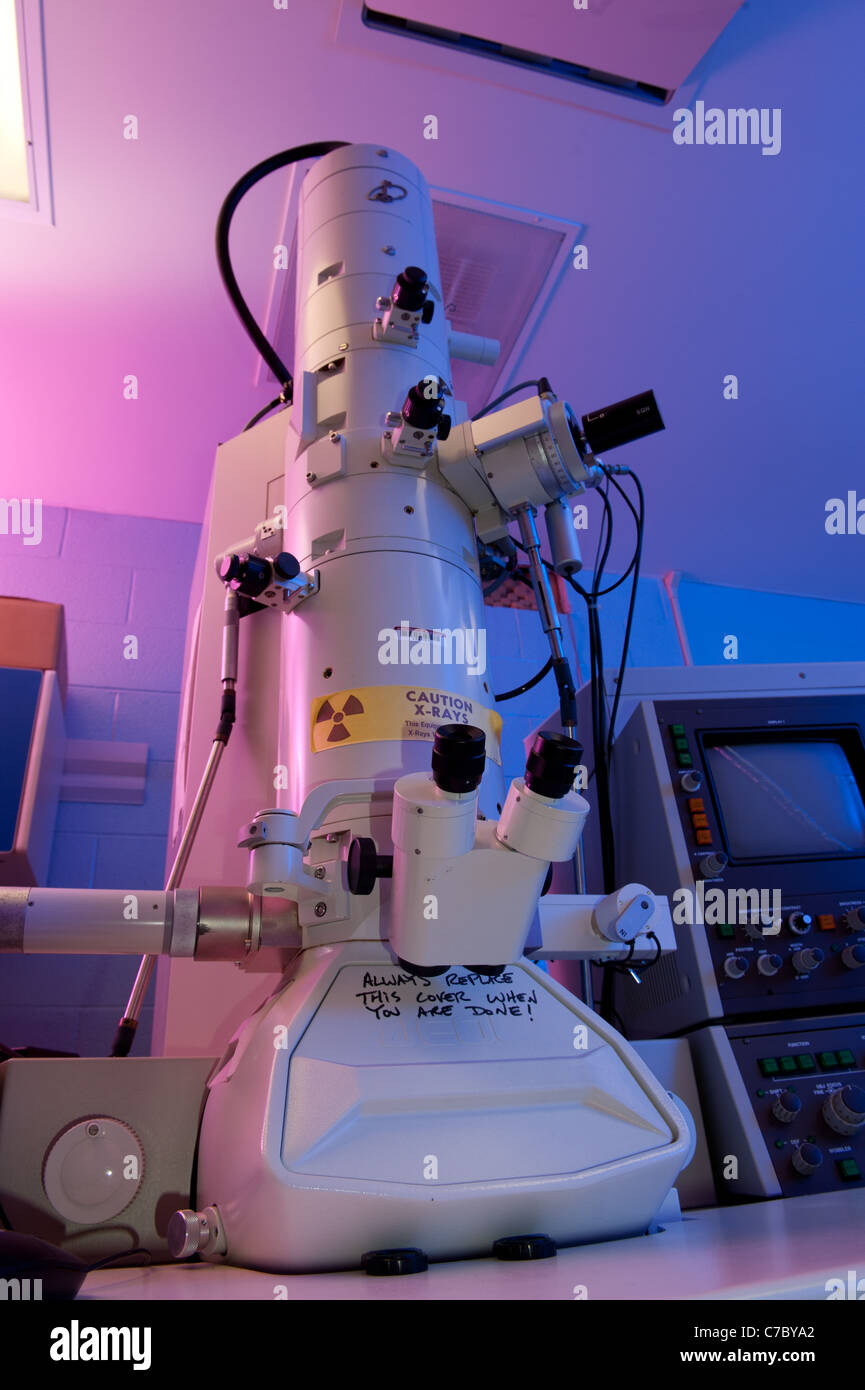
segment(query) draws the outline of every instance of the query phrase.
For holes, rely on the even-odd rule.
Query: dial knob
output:
[[[719,876],[727,865],[728,859],[726,854],[719,852],[714,852],[700,857],[698,865],[701,876],[705,878],[714,878]]]
[[[830,1093],[823,1104],[823,1116],[831,1128],[840,1134],[847,1135],[857,1134],[865,1128],[865,1090],[857,1085],[846,1085]]]
[[[757,962],[757,969],[763,976],[770,977],[776,975],[782,967],[783,963],[782,957],[776,954],[772,954],[764,953],[759,956]]]
[[[143,1180],[145,1164],[144,1152],[137,1136],[130,1126],[112,1117],[92,1116],[72,1125],[55,1138],[46,1155],[43,1170],[43,1186],[51,1205],[68,1221],[90,1225],[109,1220],[119,1215],[135,1197]]]
[[[805,1143],[799,1145],[794,1154],[792,1161],[794,1169],[802,1176],[810,1176],[820,1167],[823,1161],[822,1151],[815,1145],[811,1143]]]
[[[799,911],[794,911],[789,914],[787,921],[788,926],[791,932],[797,935],[803,935],[808,933],[811,929],[813,925],[813,918],[810,914]]]
[[[780,929],[780,924],[775,922],[771,913],[760,913],[754,918],[745,923],[746,934],[753,939],[761,941],[768,937],[778,936]]]
[[[824,959],[824,952],[819,948],[803,948],[793,953],[792,960],[794,968],[799,974],[807,975],[817,969]]]
[[[844,923],[848,930],[861,930],[865,929],[865,906],[860,906],[850,909],[844,916]]]
[[[802,1109],[802,1102],[798,1095],[789,1090],[785,1090],[775,1097],[771,1108],[773,1116],[783,1123],[790,1123],[799,1116]]]
[[[680,781],[681,789],[686,792],[693,793],[699,790],[702,785],[702,774],[697,770],[692,769],[682,773]]]
[[[847,946],[842,952],[840,956],[845,967],[852,970],[857,969],[865,964],[865,945],[861,944]]]
[[[728,978],[736,980],[742,978],[748,969],[748,960],[742,956],[728,956],[724,962],[724,971]]]

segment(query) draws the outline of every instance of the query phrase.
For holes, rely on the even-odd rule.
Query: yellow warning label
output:
[[[436,731],[442,724],[463,724],[478,727],[486,734],[486,755],[501,765],[500,739],[502,724],[501,716],[473,699],[417,684],[413,686],[383,686],[365,687],[330,694],[313,700],[311,712],[311,748],[313,752],[327,751],[345,745],[386,740],[422,740],[432,742]]]

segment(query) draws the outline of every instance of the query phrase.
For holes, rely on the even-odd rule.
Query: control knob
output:
[[[700,790],[702,783],[702,773],[694,768],[681,774],[680,783],[681,789],[688,793],[694,793]]]
[[[812,928],[814,919],[810,914],[799,911],[794,911],[789,914],[787,921],[788,926],[791,932],[797,935],[803,935],[808,933]]]
[[[806,1142],[798,1146],[793,1156],[792,1162],[795,1170],[802,1176],[809,1176],[818,1170],[824,1160],[821,1150],[812,1143]]]
[[[721,852],[714,852],[700,856],[698,866],[702,878],[717,878],[726,866],[728,861],[727,855]]]
[[[838,1133],[844,1135],[854,1135],[865,1129],[865,1089],[856,1085],[845,1085],[831,1093],[823,1103],[823,1116],[829,1126]]]
[[[764,953],[759,956],[757,962],[757,968],[760,974],[766,977],[775,976],[782,967],[783,963],[782,957],[776,954],[772,954]]]
[[[748,960],[742,956],[728,956],[724,962],[724,971],[727,977],[734,980],[742,979],[748,968]]]
[[[853,931],[865,930],[865,906],[860,906],[851,909],[844,914],[844,924],[847,929]]]
[[[812,973],[823,962],[824,954],[820,948],[808,947],[795,951],[792,957],[792,964],[797,973],[804,975]]]
[[[865,964],[865,944],[848,945],[842,952],[840,956],[845,967],[852,970],[857,969]]]
[[[802,1109],[802,1102],[799,1096],[789,1090],[785,1090],[775,1097],[771,1108],[773,1116],[784,1124],[790,1123],[799,1116]]]

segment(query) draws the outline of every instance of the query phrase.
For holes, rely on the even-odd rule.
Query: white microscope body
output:
[[[485,674],[435,660],[446,633],[484,631],[475,535],[502,536],[517,508],[551,507],[593,478],[575,443],[568,407],[539,397],[479,421],[440,425],[451,370],[428,188],[417,168],[391,150],[352,145],[323,156],[303,180],[298,230],[297,365],[280,534],[269,545],[296,557],[310,594],[284,619],[281,717],[277,763],[287,769],[286,790],[250,827],[250,892],[283,893],[298,902],[300,951],[275,995],[241,1028],[209,1085],[198,1154],[198,1211],[211,1210],[202,1241],[200,1215],[185,1218],[204,1257],[290,1272],[353,1266],[370,1249],[419,1247],[433,1259],[486,1255],[499,1237],[541,1231],[563,1244],[646,1231],[692,1151],[690,1123],[620,1036],[523,955],[549,864],[573,857],[588,807],[567,777],[551,797],[517,779],[504,796],[496,715]],[[553,955],[603,959],[622,943],[591,920],[597,899],[558,900],[568,914],[569,942],[557,915]],[[443,724],[456,731],[454,757],[461,757],[460,730],[482,735],[476,780],[453,783],[430,774],[430,740]],[[408,664],[382,665],[383,639],[409,627]],[[652,900],[649,915],[668,948],[666,904]],[[429,294],[412,296],[412,267],[425,270]]]

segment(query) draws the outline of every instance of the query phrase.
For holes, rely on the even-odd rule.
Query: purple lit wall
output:
[[[292,144],[327,138],[388,142],[417,162],[431,184],[581,222],[589,265],[563,274],[514,379],[544,374],[581,412],[652,387],[668,428],[626,450],[647,491],[647,531],[631,663],[676,664],[682,657],[660,576],[678,572],[682,614],[695,662],[717,663],[732,631],[743,662],[862,659],[865,534],[826,532],[828,499],[865,496],[861,465],[863,189],[857,145],[863,124],[862,0],[748,0],[667,108],[659,111],[488,61],[362,30],[355,4],[250,5],[242,0],[157,0],[119,10],[115,0],[44,0],[45,46],[54,225],[0,218],[0,499],[42,498],[44,539],[33,548],[0,533],[0,591],[65,603],[71,684],[67,718],[69,737],[145,741],[150,749],[144,806],[62,806],[49,879],[53,886],[162,885],[183,640],[192,568],[216,444],[233,436],[270,395],[217,277],[212,235],[221,200],[238,176],[260,159]],[[0,976],[0,1040],[104,1054],[135,970],[134,961],[5,957]],[[235,220],[231,249],[248,300],[259,317],[266,308],[287,181],[281,175],[254,189]],[[679,105],[781,109],[784,141],[774,158],[751,146],[679,146],[672,141],[673,110]],[[534,613],[488,609],[493,682],[500,691],[530,677],[547,656]],[[522,739],[555,704],[548,681],[505,708],[505,772],[521,769]],[[628,586],[603,601],[602,622],[608,664],[619,658]],[[608,568],[615,577],[630,559],[633,525],[622,508]],[[575,610],[571,631],[583,679],[589,670],[584,616]],[[120,641],[133,622],[141,658],[123,661]],[[594,502],[583,551],[592,557],[599,509]],[[423,137],[427,114],[438,116],[438,139]],[[137,139],[124,138],[127,116],[138,119]],[[725,396],[723,380],[736,375],[737,397]]]

